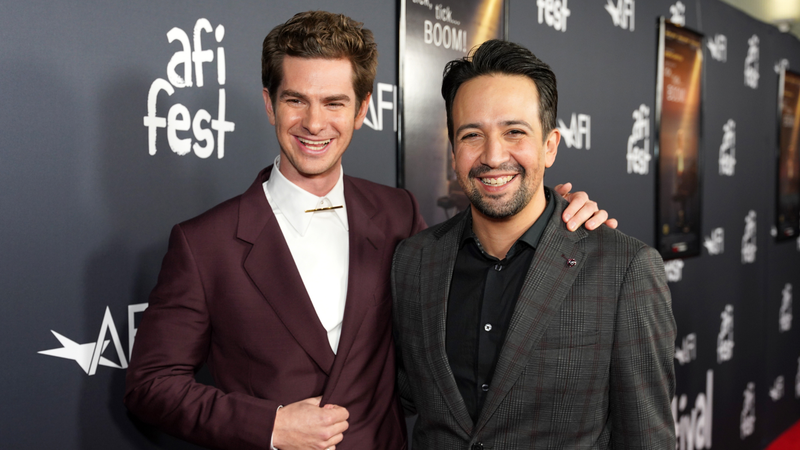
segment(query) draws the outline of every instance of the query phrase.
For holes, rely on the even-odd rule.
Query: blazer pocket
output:
[[[540,349],[544,350],[574,348],[585,347],[596,345],[599,341],[599,332],[596,330],[592,330],[575,333],[559,333],[552,336],[545,335],[542,340],[540,345]]]

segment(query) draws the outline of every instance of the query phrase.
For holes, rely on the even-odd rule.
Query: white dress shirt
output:
[[[266,197],[272,209],[318,317],[327,334],[333,353],[337,352],[341,331],[348,283],[349,249],[348,221],[343,188],[343,170],[334,188],[322,198],[304,190],[286,179],[279,169],[280,161],[279,155],[275,161],[270,177],[263,185]],[[326,211],[304,212],[313,209],[340,205],[344,207]]]

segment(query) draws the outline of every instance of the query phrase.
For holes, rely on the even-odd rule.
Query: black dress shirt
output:
[[[493,374],[518,297],[537,246],[545,228],[553,213],[555,202],[549,200],[550,192],[546,189],[547,206],[541,216],[514,244],[502,260],[485,253],[472,229],[471,215],[464,230],[455,264],[448,302],[446,330],[446,352],[456,383],[472,420],[476,422],[490,387]]]

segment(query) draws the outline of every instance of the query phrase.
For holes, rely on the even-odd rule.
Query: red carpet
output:
[[[797,421],[792,427],[787,430],[768,446],[766,450],[800,450],[800,421]]]

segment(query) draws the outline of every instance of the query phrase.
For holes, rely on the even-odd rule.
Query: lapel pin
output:
[[[564,254],[560,255],[566,260],[566,265],[569,267],[574,267],[577,263],[575,259],[573,258],[567,258]]]

